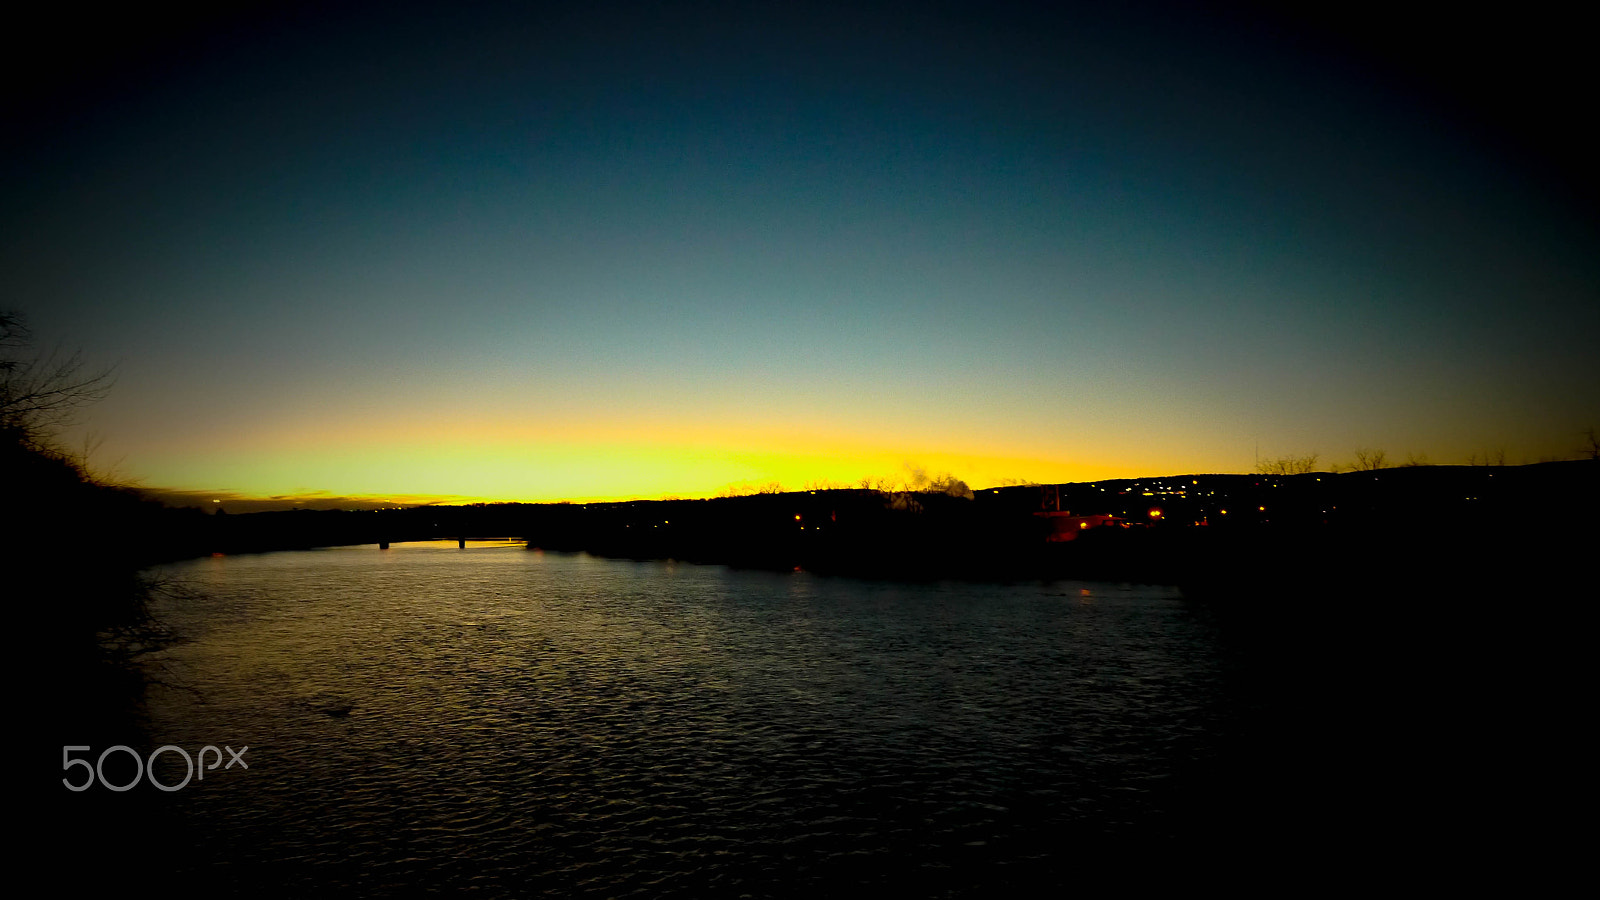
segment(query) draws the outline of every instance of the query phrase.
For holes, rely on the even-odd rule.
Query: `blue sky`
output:
[[[548,499],[710,494],[740,483],[857,479],[922,465],[983,483],[1250,469],[1255,456],[1316,452],[1331,466],[1367,446],[1453,464],[1501,448],[1515,461],[1570,455],[1600,415],[1600,272],[1590,174],[1575,169],[1559,121],[1541,131],[1481,94],[1482,64],[1386,33],[1228,6],[1135,5],[1115,14],[1074,6],[756,6],[726,4],[653,7],[344,7],[339,15],[283,9],[148,26],[148,44],[97,60],[93,40],[65,85],[22,83],[6,156],[0,279],[39,337],[118,368],[116,391],[83,419],[101,464],[151,487],[240,494]],[[1577,87],[1544,83],[1540,108],[1558,109]],[[1502,79],[1528,88],[1526,67]]]

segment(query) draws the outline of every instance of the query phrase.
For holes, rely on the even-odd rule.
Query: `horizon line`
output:
[[[231,505],[237,512],[276,511],[296,509],[356,511],[415,508],[430,506],[591,504],[726,499],[745,496],[808,493],[825,490],[873,490],[885,493],[917,492],[944,493],[932,481],[920,485],[884,478],[849,484],[819,480],[792,489],[774,481],[758,485],[730,485],[713,494],[693,495],[666,492],[655,495],[622,495],[533,499],[422,493],[368,494],[337,494],[323,490],[256,496],[238,491],[127,486],[145,497],[175,508],[226,509]],[[1346,475],[1363,472],[1419,468],[1444,469],[1520,468],[1551,463],[1594,461],[1578,458],[1514,463],[1444,463],[1408,462],[1368,469],[1341,468],[1295,472],[1187,472],[1055,482],[1044,482],[1020,479],[979,487],[963,484],[972,493],[1012,488],[1192,477],[1238,476],[1286,477]]]

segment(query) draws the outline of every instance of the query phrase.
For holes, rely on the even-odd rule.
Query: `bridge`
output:
[[[478,536],[464,537],[459,536],[455,538],[460,549],[465,549],[468,541],[483,542],[512,542],[524,540],[520,537],[482,537]],[[452,539],[447,537],[442,538],[437,537],[433,538],[409,538],[397,540],[380,540],[377,547],[381,550],[387,550],[391,548],[391,544],[410,542],[427,542]]]

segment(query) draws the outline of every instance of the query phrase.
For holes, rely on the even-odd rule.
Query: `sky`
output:
[[[1131,3],[1111,12],[1088,4],[397,4],[249,5],[197,19],[156,7],[88,23],[65,12],[37,23],[29,39],[51,63],[7,62],[0,178],[0,307],[24,314],[40,347],[115,369],[115,388],[62,437],[105,474],[179,496],[533,501],[709,496],[777,481],[787,488],[948,471],[976,486],[1253,469],[1258,459],[1317,453],[1322,467],[1352,462],[1359,447],[1446,464],[1503,452],[1510,462],[1572,457],[1600,416],[1600,224],[1578,41],[1560,22],[1414,20],[1353,5],[1315,19],[1252,5]]]

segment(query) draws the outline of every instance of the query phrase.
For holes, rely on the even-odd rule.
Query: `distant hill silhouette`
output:
[[[818,490],[699,500],[437,506],[369,511],[307,510],[174,519],[149,554],[170,556],[465,537],[507,537],[527,540],[530,546],[644,559],[674,559],[750,567],[893,578],[1094,578],[1182,584],[1193,593],[1261,594],[1281,579],[1315,582],[1301,590],[1322,590],[1359,576],[1396,586],[1409,581],[1469,579],[1477,572],[1496,570],[1572,577],[1575,544],[1597,533],[1600,464],[1588,460],[1519,466],[1418,466],[1339,474],[1263,475],[1205,474],[982,489],[970,499],[936,491]]]

